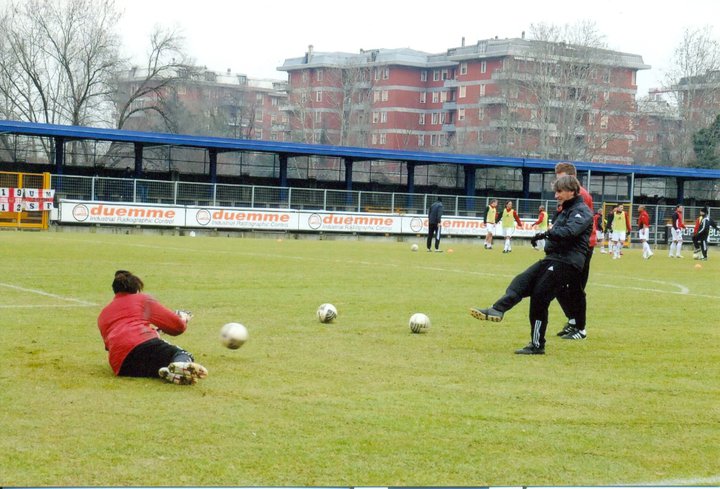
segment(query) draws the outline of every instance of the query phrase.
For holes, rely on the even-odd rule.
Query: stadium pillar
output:
[[[346,190],[351,191],[352,189],[352,183],[353,161],[351,158],[344,158],[345,170],[345,186]]]
[[[56,137],[55,140],[55,174],[63,174],[62,170],[64,165],[64,138]]]
[[[522,172],[523,199],[529,199],[530,193],[530,171],[526,168],[522,168],[521,172]]]
[[[465,201],[465,209],[469,211],[475,209],[475,199],[476,167],[472,165],[463,165],[464,175],[464,180],[465,194],[467,198]]]
[[[288,186],[287,176],[288,160],[288,154],[278,154],[279,164],[279,174],[280,186],[284,188]]]
[[[209,171],[210,183],[217,183],[217,159],[218,153],[217,149],[212,148],[208,149],[209,167]]]
[[[414,191],[415,167],[416,167],[415,163],[411,162],[406,162],[407,170],[407,192],[406,211],[411,213],[410,209],[414,208],[414,199],[413,195]]]
[[[143,148],[143,145],[139,143],[134,143],[134,178],[140,178],[142,174]]]
[[[464,183],[465,191],[465,195],[468,197],[475,197],[476,167],[472,165],[463,165],[465,181]]]
[[[677,203],[681,205],[684,201],[684,189],[685,179],[683,178],[678,178],[676,179],[677,189]]]

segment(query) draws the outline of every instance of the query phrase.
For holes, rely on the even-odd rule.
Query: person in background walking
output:
[[[683,242],[683,231],[685,227],[683,216],[683,206],[678,204],[675,208],[672,216],[671,243],[669,250],[668,257],[673,258],[684,258],[681,254],[681,250]]]
[[[594,222],[594,226],[596,237],[596,243],[599,243],[601,248],[600,251],[602,254],[606,253],[604,238],[605,233],[606,223],[602,213],[599,209],[595,213],[593,217]]]
[[[638,236],[642,244],[643,250],[643,258],[648,259],[652,257],[654,253],[653,253],[649,244],[650,219],[645,206],[641,204],[638,208],[637,226],[638,224]]]
[[[426,244],[428,252],[432,251],[431,249],[433,240],[434,238],[435,251],[439,252],[439,246],[441,238],[441,233],[442,225],[441,223],[443,211],[443,205],[441,197],[437,197],[437,199],[430,207],[428,217],[428,229],[427,242]]]
[[[496,232],[497,212],[497,199],[492,199],[489,204],[486,210],[484,217],[484,222],[486,229],[486,235],[484,244],[484,248],[488,250],[493,248],[493,236]]]
[[[628,214],[624,210],[624,206],[620,204],[615,207],[612,223],[611,232],[611,246],[613,255],[612,259],[621,259],[622,249],[628,234],[632,231]]]
[[[545,211],[545,207],[540,204],[538,211],[538,218],[535,223],[531,226],[542,233],[546,232],[548,229],[548,215]],[[542,239],[537,241],[536,246],[532,247],[536,250],[544,250],[545,242],[546,240]]]
[[[499,221],[502,221],[503,235],[505,239],[503,253],[508,253],[512,251],[511,240],[516,227],[522,227],[522,222],[513,207],[512,201],[508,201],[499,218]]]
[[[707,205],[700,210],[700,215],[696,229],[693,235],[693,243],[695,243],[695,247],[694,258],[700,260],[706,261],[708,258],[707,254],[708,250],[708,241],[710,229],[711,227],[720,232],[720,230],[715,222],[710,217]]]

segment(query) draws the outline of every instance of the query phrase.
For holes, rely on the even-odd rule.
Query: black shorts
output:
[[[153,338],[135,347],[127,356],[123,362],[118,374],[119,376],[142,377],[157,377],[159,368],[166,367],[173,361],[193,361],[192,355],[186,351],[159,338]]]

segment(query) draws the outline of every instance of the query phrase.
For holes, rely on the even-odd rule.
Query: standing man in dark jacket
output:
[[[441,223],[443,211],[443,204],[441,198],[437,196],[437,200],[430,206],[428,217],[428,222],[427,251],[430,252],[433,238],[435,239],[435,251],[439,251],[439,245],[441,237]]]
[[[694,258],[700,260],[707,261],[708,243],[710,228],[714,228],[716,231],[720,231],[716,223],[709,217],[709,210],[707,206],[704,206],[700,211],[700,215],[693,238],[693,242],[695,246]]]
[[[589,240],[592,230],[593,214],[580,195],[580,184],[576,177],[566,174],[555,181],[553,187],[560,209],[552,228],[547,232],[536,234],[531,241],[533,245],[542,239],[546,240],[544,258],[513,279],[503,296],[487,309],[471,308],[471,313],[476,319],[498,322],[503,319],[504,314],[526,297],[531,297],[529,316],[531,329],[531,342],[522,349],[516,350],[516,354],[544,354],[545,336],[548,320],[548,311],[550,303],[564,287],[583,288],[583,271],[589,247]],[[576,319],[579,328],[585,326],[585,309],[584,304],[574,304],[571,312]]]

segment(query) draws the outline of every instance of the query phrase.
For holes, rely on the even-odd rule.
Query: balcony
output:
[[[443,124],[442,127],[442,131],[445,132],[456,132],[456,127],[454,123],[450,123],[446,124]]]
[[[500,96],[496,96],[494,97],[480,97],[478,100],[478,104],[482,106],[485,105],[507,105],[507,98]]]
[[[445,110],[456,110],[457,108],[457,102],[455,101],[446,101],[448,102],[444,102],[442,107],[444,111]]]

